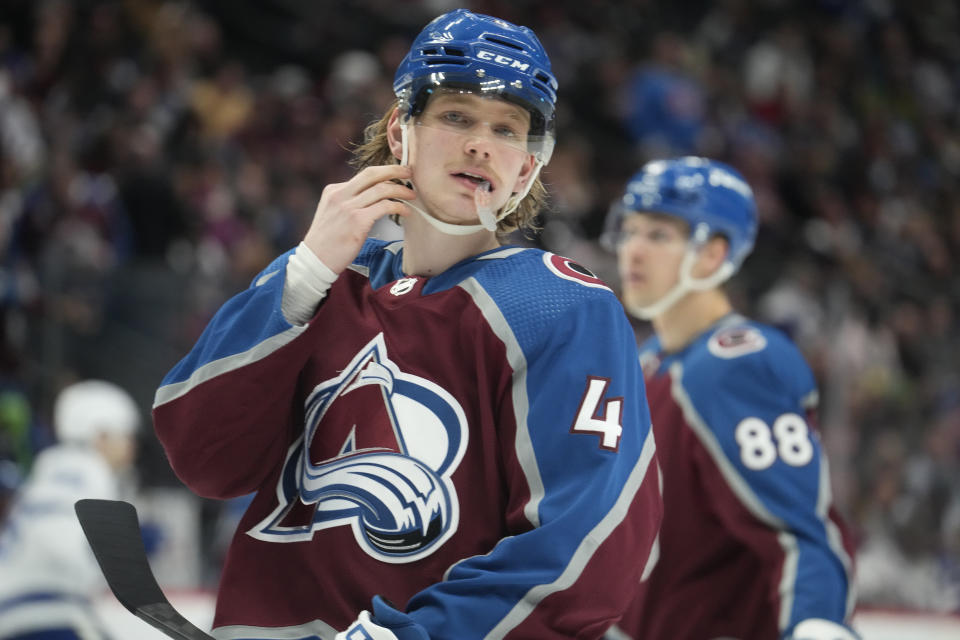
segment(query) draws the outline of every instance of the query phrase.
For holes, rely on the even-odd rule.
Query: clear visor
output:
[[[627,235],[622,227],[627,214],[634,213],[626,208],[621,199],[613,203],[608,210],[605,220],[604,228],[599,238],[600,245],[606,250],[610,252],[616,252],[619,248],[627,239]]]
[[[442,88],[434,91],[424,110],[413,118],[413,124],[418,127],[428,128],[446,135],[455,136],[459,139],[474,138],[509,153],[531,155],[545,165],[549,160],[554,146],[554,137],[551,132],[546,135],[530,135],[530,114],[526,109],[497,92],[479,92],[469,89]],[[488,99],[492,105],[484,104]]]
[[[611,205],[606,216],[603,230],[599,238],[600,245],[609,252],[617,252],[620,247],[633,239],[644,235],[631,228],[627,221],[631,216],[640,215],[645,215],[672,221],[683,225],[685,236],[694,243],[701,244],[709,238],[709,228],[705,225],[698,225],[694,233],[690,232],[689,222],[683,218],[666,212],[660,212],[653,210],[639,210],[629,206],[621,199]]]

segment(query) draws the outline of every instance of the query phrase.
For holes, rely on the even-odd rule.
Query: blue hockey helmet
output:
[[[552,154],[555,138],[554,132],[557,83],[545,50],[532,30],[495,17],[474,13],[465,9],[458,9],[437,17],[422,29],[396,71],[393,88],[406,116],[415,117],[422,112],[430,95],[440,87],[502,98],[524,107],[531,114],[530,151],[542,164],[546,164]]]
[[[618,232],[624,215],[642,212],[660,213],[681,218],[689,224],[693,241],[703,241],[717,234],[724,236],[729,242],[728,262],[734,271],[739,268],[754,246],[758,227],[757,210],[752,190],[739,172],[725,163],[700,157],[688,156],[666,160],[654,160],[647,163],[630,179],[620,203],[612,213],[616,218],[612,224]]]

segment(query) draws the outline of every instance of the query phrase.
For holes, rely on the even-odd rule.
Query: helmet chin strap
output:
[[[543,165],[542,161],[538,159],[531,176],[523,190],[512,194],[497,216],[493,216],[490,210],[482,211],[478,205],[478,217],[481,221],[481,224],[463,225],[452,224],[438,219],[420,207],[408,201],[402,201],[405,205],[417,212],[431,225],[444,234],[457,236],[473,234],[484,230],[495,231],[497,223],[515,210],[523,199],[529,192]],[[405,118],[400,124],[401,136],[401,166],[407,166],[409,161],[409,148],[408,123]],[[416,190],[411,181],[408,186]]]
[[[680,266],[677,283],[659,299],[648,305],[643,305],[624,303],[627,310],[636,317],[646,320],[650,320],[662,314],[670,308],[689,292],[707,290],[717,286],[729,278],[737,270],[732,262],[726,261],[712,274],[704,278],[695,278],[691,275],[698,251],[703,246],[702,242],[691,240],[688,244],[685,254]]]

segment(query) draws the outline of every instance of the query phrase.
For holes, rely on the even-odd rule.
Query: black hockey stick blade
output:
[[[179,640],[213,640],[212,636],[199,629],[173,608],[160,588],[149,565],[142,537],[136,509],[132,504],[122,501],[91,499],[83,499],[75,502],[75,510],[83,531],[110,588],[121,604],[132,613],[170,637]]]

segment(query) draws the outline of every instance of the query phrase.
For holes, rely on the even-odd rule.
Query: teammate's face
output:
[[[531,177],[535,161],[525,147],[531,118],[525,109],[500,99],[484,98],[468,93],[440,93],[431,97],[423,112],[410,129],[410,165],[413,170],[413,183],[420,200],[434,216],[446,222],[471,224],[477,221],[475,192],[484,180],[490,184],[490,205],[494,212],[503,207],[512,193],[520,191]]]
[[[627,215],[623,223],[618,248],[618,265],[624,303],[628,306],[648,306],[662,298],[678,282],[680,266],[686,251],[689,235],[689,227],[683,220],[663,215],[640,213]]]

